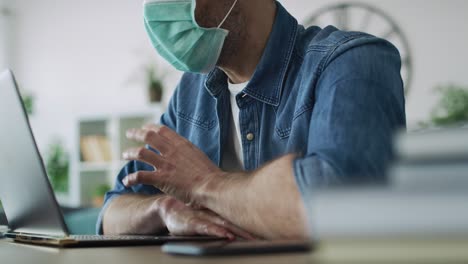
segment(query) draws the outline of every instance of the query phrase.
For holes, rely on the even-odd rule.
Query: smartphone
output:
[[[166,244],[162,247],[162,251],[169,254],[174,255],[198,256],[229,255],[241,255],[264,254],[311,252],[314,248],[314,243],[310,241],[306,241],[302,240],[298,241],[285,240],[283,241],[235,241],[233,242],[225,241],[198,243],[170,243]]]

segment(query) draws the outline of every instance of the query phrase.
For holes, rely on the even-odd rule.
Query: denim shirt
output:
[[[322,29],[318,27],[304,28],[277,2],[278,7],[275,22],[263,55],[249,84],[236,98],[240,111],[239,115],[245,171],[253,171],[268,162],[292,152],[298,155],[293,165],[296,182],[301,193],[305,194],[314,186],[367,182],[385,182],[385,169],[392,156],[392,132],[406,125],[403,83],[400,75],[401,59],[398,50],[387,41],[359,32],[345,32],[331,26]],[[227,77],[219,68],[206,75],[187,73],[183,76],[169,104],[167,111],[161,118],[161,124],[169,127],[201,149],[214,163],[220,166],[230,128],[231,108]],[[135,161],[129,163],[118,175],[114,189],[106,194],[103,212],[113,198],[128,193],[156,194],[160,191],[152,186],[139,186],[127,188],[121,183],[124,177],[139,170],[154,170],[151,166]],[[102,214],[97,223],[97,233],[102,233]]]

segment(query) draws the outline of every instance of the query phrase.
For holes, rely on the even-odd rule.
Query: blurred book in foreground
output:
[[[411,133],[401,133],[396,137],[395,146],[395,150],[398,158],[404,161],[421,162],[425,161],[430,162],[452,161],[456,160],[461,161],[468,162],[468,128],[460,128],[456,129],[442,129],[425,132]]]
[[[398,190],[384,187],[366,188],[340,188],[314,191],[306,204],[309,214],[310,232],[311,236],[320,239],[404,239],[408,238],[421,239],[435,239],[439,238],[458,239],[468,237],[468,192],[457,191],[449,192],[440,192],[402,189]]]
[[[396,137],[395,144],[396,161],[391,167],[389,171],[389,177],[393,186],[397,188],[402,188],[443,190],[465,189],[468,193],[468,129],[464,128],[457,129],[442,129],[428,132],[414,133],[401,133]]]
[[[402,187],[416,189],[421,188],[432,187],[432,189],[459,189],[464,188],[468,191],[468,164],[456,163],[451,163],[447,164],[428,164],[424,165],[420,164],[398,164],[393,166],[390,171],[391,179],[392,184],[396,187]]]
[[[388,239],[396,241],[410,239],[434,240],[443,238],[449,240],[468,239],[468,129],[450,129],[419,133],[402,133],[397,136],[395,143],[396,160],[388,173],[390,184],[386,186],[337,186],[314,189],[309,192],[305,198],[311,237],[321,240],[346,239],[353,241],[371,239]]]

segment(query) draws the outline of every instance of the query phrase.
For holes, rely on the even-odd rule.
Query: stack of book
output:
[[[105,136],[93,135],[91,136],[85,136],[81,137],[80,143],[81,151],[82,161],[94,163],[107,162],[111,161],[112,159],[111,151],[109,141]]]
[[[305,200],[309,218],[311,234],[315,238],[327,240],[340,239],[386,239],[390,238],[415,239],[439,239],[443,237],[449,239],[468,238],[468,129],[454,129],[444,130],[440,129],[421,133],[402,133],[396,137],[395,152],[398,158],[389,171],[390,186],[350,186],[346,188],[326,188],[312,191]]]
[[[397,156],[397,161],[390,170],[390,179],[394,187],[418,189],[448,189],[452,190],[459,189],[463,189],[468,192],[468,128],[459,128],[457,129],[443,129],[419,133],[402,133],[397,137],[395,145],[395,152]]]

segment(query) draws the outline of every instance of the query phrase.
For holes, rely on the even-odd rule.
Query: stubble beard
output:
[[[219,58],[217,64],[218,67],[224,67],[229,65],[236,60],[239,53],[239,51],[246,40],[246,29],[245,20],[240,9],[241,8],[235,8],[223,26],[223,28],[228,29],[229,33],[226,38]]]

